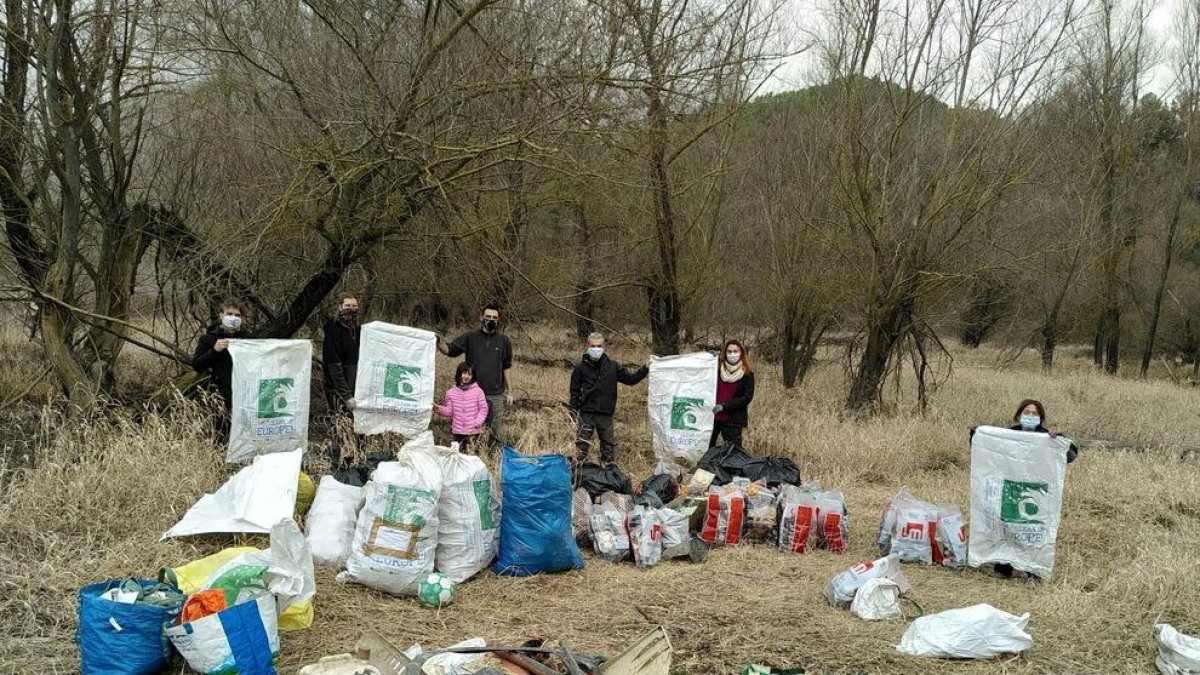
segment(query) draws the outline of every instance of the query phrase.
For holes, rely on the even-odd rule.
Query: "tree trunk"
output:
[[[813,362],[820,341],[827,329],[828,324],[806,312],[797,317],[795,309],[789,311],[781,331],[782,365],[783,386],[790,389],[802,384]]]
[[[1140,374],[1143,379],[1147,376],[1153,354],[1163,298],[1167,284],[1173,259],[1173,250],[1175,237],[1183,203],[1186,193],[1186,185],[1185,192],[1178,197],[1168,227],[1167,236],[1164,244],[1163,261],[1160,269],[1151,310],[1150,318],[1140,366]]]
[[[1057,340],[1057,318],[1049,318],[1041,327],[1040,332],[1042,336],[1041,355],[1042,366],[1044,370],[1048,371],[1052,370]]]
[[[509,203],[509,212],[503,228],[501,249],[509,259],[501,262],[492,283],[490,300],[496,302],[505,310],[509,307],[515,289],[517,278],[516,270],[522,267],[526,251],[529,211],[525,192],[525,167],[523,162],[513,161],[505,175],[506,193]]]
[[[887,371],[888,362],[895,348],[911,325],[916,303],[915,289],[910,282],[907,288],[893,296],[885,291],[876,296],[886,300],[874,307],[874,316],[868,319],[866,343],[852,382],[846,405],[847,412],[854,416],[870,415],[877,410],[881,401],[882,387]]]
[[[594,257],[592,253],[592,242],[590,226],[584,204],[580,203],[576,207],[576,242],[582,254],[582,260],[576,275],[574,307],[576,332],[580,341],[586,340],[588,335],[595,330],[594,319],[595,310],[593,292],[587,282],[588,276],[594,268]]]
[[[678,287],[677,260],[674,221],[667,157],[669,140],[667,114],[662,101],[659,87],[647,87],[649,134],[649,160],[650,180],[655,206],[655,239],[658,263],[647,290],[647,298],[654,353],[660,355],[676,354],[679,350],[679,337],[682,320],[681,298]]]

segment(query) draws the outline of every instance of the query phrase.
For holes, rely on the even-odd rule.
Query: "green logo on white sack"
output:
[[[420,389],[420,383],[422,368],[397,364],[388,364],[385,375],[382,396],[386,398],[415,402]]]
[[[671,430],[700,431],[698,426],[699,422],[698,411],[705,406],[704,400],[700,398],[676,397],[672,400],[670,423]]]
[[[1045,504],[1045,499],[1049,492],[1049,486],[1045,483],[1016,481],[1004,479],[1002,488],[1000,517],[1002,522],[1013,524],[1044,524],[1044,516],[1042,512]]]
[[[294,388],[294,378],[272,378],[260,380],[259,384],[257,406],[257,418],[262,419],[270,419],[296,417],[289,400]]]

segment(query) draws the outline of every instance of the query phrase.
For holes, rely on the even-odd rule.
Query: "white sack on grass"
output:
[[[364,502],[364,488],[341,483],[330,475],[322,476],[312,505],[305,518],[307,537],[314,562],[319,565],[342,566],[349,555],[358,512]]]
[[[228,348],[233,363],[230,432],[227,461],[235,463],[248,461],[256,455],[289,451],[307,446],[311,380],[312,344],[307,340],[249,339],[231,339]]]
[[[1158,647],[1156,658],[1156,665],[1161,675],[1193,675],[1200,674],[1200,638],[1194,637],[1181,633],[1169,624],[1156,624],[1155,630]]]
[[[867,621],[875,621],[902,617],[902,613],[899,603],[899,598],[901,593],[899,585],[893,580],[885,578],[874,578],[866,581],[855,593],[850,608],[854,614]]]
[[[691,354],[663,357],[651,357],[647,401],[652,434],[653,447],[658,464],[657,473],[669,472],[674,467],[693,468],[707,450],[713,427],[718,362],[716,356],[705,351]]]
[[[362,325],[355,389],[354,429],[356,433],[370,435],[394,431],[411,437],[428,429],[432,415],[435,381],[436,335],[429,331],[375,321]]]
[[[382,462],[372,474],[372,479],[365,487],[365,503],[359,514],[346,570],[349,579],[371,588],[396,595],[416,595],[418,581],[425,575],[434,571],[438,529],[438,504],[442,481],[441,471],[434,453],[431,432],[425,431],[400,449],[397,462]]]
[[[208,533],[267,533],[279,521],[293,519],[303,450],[297,449],[290,452],[257,456],[251,465],[243,468],[215,492],[202,496],[177,524],[162,535],[162,539]]]
[[[897,650],[906,655],[940,658],[959,658],[990,659],[1002,654],[1019,654],[1032,646],[1032,637],[1024,630],[1030,618],[1028,612],[1018,617],[986,604],[979,604],[969,607],[950,610],[916,618],[906,631],[897,646]]]
[[[1062,437],[1052,438],[1048,435],[986,426],[976,428],[971,447],[971,503],[968,564],[974,568],[989,563],[1004,563],[1044,579],[1049,578],[1053,571],[1057,533],[1059,527],[1067,451],[1071,441]]]
[[[460,453],[446,448],[437,448],[443,483],[438,505],[438,538],[436,552],[436,570],[457,582],[464,582],[489,565],[497,554],[500,522],[500,504],[496,487],[487,467],[479,457]]]

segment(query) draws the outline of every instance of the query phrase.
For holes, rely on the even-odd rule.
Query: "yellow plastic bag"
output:
[[[296,515],[301,516],[305,515],[311,506],[315,498],[316,488],[315,484],[310,476],[304,472],[300,472],[298,476],[298,487],[295,505],[295,511]]]
[[[196,593],[205,586],[214,573],[238,556],[247,553],[257,552],[261,550],[253,547],[232,547],[173,569],[178,586],[182,592],[188,595]]]

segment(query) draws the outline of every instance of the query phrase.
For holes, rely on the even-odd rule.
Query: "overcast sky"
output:
[[[1159,61],[1149,72],[1143,84],[1143,90],[1170,98],[1171,75],[1169,65],[1171,29],[1177,3],[1185,0],[1159,0],[1150,16],[1149,23],[1150,32],[1159,44]],[[807,53],[785,59],[773,77],[762,88],[762,93],[777,92],[800,89],[811,85],[812,59]],[[812,10],[813,0],[792,0],[791,14],[784,22],[793,27],[808,24],[805,18]],[[800,33],[799,28],[792,28],[796,33]]]

